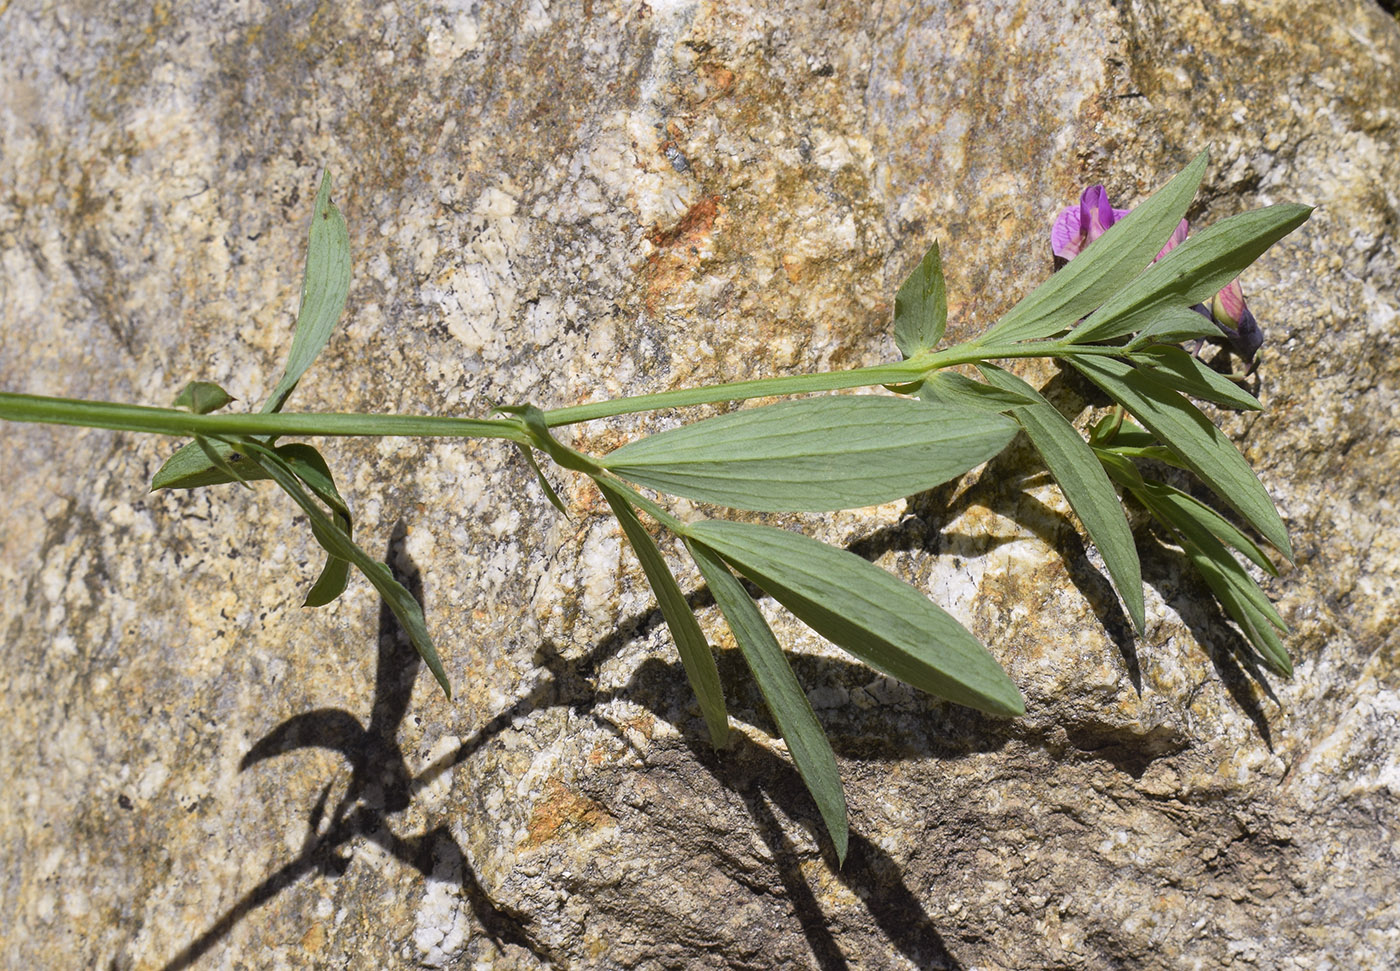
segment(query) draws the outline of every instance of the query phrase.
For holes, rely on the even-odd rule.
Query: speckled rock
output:
[[[391,5],[48,5],[0,3],[0,389],[163,404],[195,377],[256,403],[275,379],[295,311],[304,229],[319,169],[330,167],[351,229],[356,272],[345,324],[292,400],[296,408],[482,415],[499,400],[558,407],[605,396],[889,360],[891,292],[931,240],[942,240],[956,336],[975,334],[1049,272],[1048,221],[1085,184],[1104,181],[1120,205],[1137,200],[1205,146],[1214,152],[1195,223],[1280,200],[1318,203],[1313,220],[1249,271],[1244,286],[1269,338],[1261,371],[1262,416],[1220,415],[1281,505],[1299,555],[1268,588],[1291,624],[1296,676],[1279,681],[1241,663],[1240,641],[1172,550],[1141,531],[1150,629],[1134,639],[1063,500],[1018,446],[962,485],[871,510],[781,521],[854,548],[920,585],[981,636],[1026,692],[1029,714],[1014,724],[981,717],[879,678],[771,611],[840,757],[854,825],[850,859],[837,870],[811,804],[728,644],[719,644],[737,730],[729,750],[712,752],[653,601],[599,496],[576,479],[557,478],[573,518],[556,514],[512,451],[495,443],[333,441],[324,446],[358,515],[358,535],[419,589],[459,697],[446,703],[362,582],[331,608],[299,607],[320,559],[288,503],[268,489],[148,495],[144,486],[174,443],[97,431],[0,425],[0,626],[5,650],[0,963],[8,967],[195,968],[1388,968],[1399,951],[1400,549],[1393,485],[1399,464],[1400,25],[1371,0],[989,0],[911,4],[578,1]],[[667,413],[578,427],[575,444],[599,450],[679,418]],[[1083,390],[1049,369],[1028,370],[1071,408]]]

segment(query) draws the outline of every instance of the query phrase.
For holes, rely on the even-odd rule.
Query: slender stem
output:
[[[186,437],[201,436],[273,435],[447,437],[496,438],[529,445],[529,438],[517,422],[510,420],[486,420],[429,416],[322,413],[196,415],[182,410],[0,392],[0,419],[93,427]]]
[[[1122,348],[1091,345],[1074,345],[1059,341],[1038,341],[1021,344],[978,347],[967,344],[897,363],[841,371],[794,375],[729,383],[719,383],[658,393],[624,397],[552,410],[544,413],[547,425],[551,427],[645,411],[742,400],[786,394],[795,394],[904,383],[921,379],[931,372],[956,365],[1006,359],[1044,357],[1058,358],[1079,355],[1119,355]]]
[[[602,418],[647,411],[789,394],[796,394],[900,383],[917,379],[924,368],[907,361],[897,364],[881,365],[842,371],[801,374],[728,383],[719,383],[650,394],[630,396],[552,410],[544,413],[548,426],[553,427]]]
[[[386,414],[308,413],[198,415],[183,410],[0,392],[0,419],[105,428],[185,437],[231,435],[299,435],[389,437],[469,437],[503,439],[529,446],[530,438],[517,421]],[[646,411],[774,396],[907,383],[954,365],[1015,358],[1122,355],[1122,348],[1051,341],[1038,341],[1012,345],[980,346],[965,344],[894,364],[710,385],[619,398],[544,412],[547,428]]]

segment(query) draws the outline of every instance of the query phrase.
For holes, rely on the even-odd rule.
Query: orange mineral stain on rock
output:
[[[676,224],[666,229],[655,225],[645,236],[655,248],[647,257],[646,311],[655,314],[664,297],[682,285],[702,259],[711,253],[715,223],[724,215],[719,195],[710,195],[696,202],[683,214]]]
[[[316,953],[323,947],[327,940],[327,936],[324,924],[316,921],[306,932],[301,939],[301,946],[307,953]]]
[[[533,807],[527,827],[527,837],[523,845],[527,848],[537,847],[562,835],[590,831],[610,821],[612,817],[602,804],[572,790],[556,778],[550,778],[545,784],[542,798]]]

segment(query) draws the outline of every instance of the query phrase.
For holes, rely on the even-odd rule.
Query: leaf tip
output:
[[[840,832],[830,832],[836,856],[838,869],[843,868],[848,854],[849,844],[849,835],[847,830],[843,828]]]

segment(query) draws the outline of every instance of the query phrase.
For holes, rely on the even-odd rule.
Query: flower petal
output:
[[[1051,242],[1053,255],[1062,261],[1068,261],[1078,254],[1086,243],[1081,228],[1080,206],[1068,206],[1058,214],[1051,231]]]
[[[1189,225],[1187,219],[1182,219],[1179,225],[1167,242],[1154,259],[1154,262],[1160,260],[1180,244],[1185,241],[1189,230]]]

